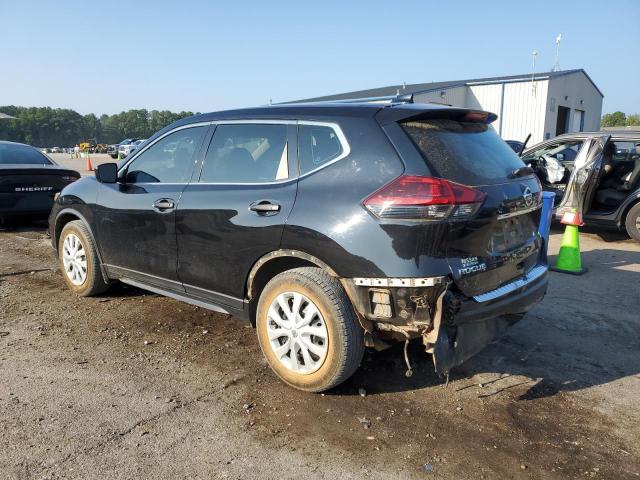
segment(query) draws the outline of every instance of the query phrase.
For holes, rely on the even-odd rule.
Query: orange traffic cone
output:
[[[89,153],[88,151],[87,154],[87,170],[89,171],[93,171],[93,168]]]

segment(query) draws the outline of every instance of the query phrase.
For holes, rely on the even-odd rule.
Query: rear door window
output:
[[[289,179],[288,161],[287,128],[285,124],[257,124],[223,124],[217,126],[206,155],[201,175],[200,182],[215,183],[263,183]]]
[[[630,141],[614,140],[614,152],[613,161],[617,163],[620,162],[632,162],[636,160],[639,156],[638,152],[636,148],[636,144],[640,145],[640,141]]]
[[[443,119],[402,122],[401,126],[412,140],[429,166],[435,176],[463,184],[472,185],[494,184],[504,182],[515,169],[522,168],[524,164],[511,148],[503,141],[489,125],[481,123],[465,122]]]

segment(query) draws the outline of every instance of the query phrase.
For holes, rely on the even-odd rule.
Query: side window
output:
[[[345,151],[335,130],[329,126],[300,124],[298,127],[298,154],[300,166],[300,175],[305,174],[339,157]]]
[[[287,179],[289,175],[288,166],[287,130],[286,124],[222,124],[217,127],[210,144],[204,162],[200,182],[219,183],[260,183]]]
[[[583,140],[569,140],[567,141],[552,144],[532,152],[528,154],[522,159],[524,162],[529,161],[537,161],[539,157],[551,157],[561,162],[573,162],[575,159],[583,143]]]
[[[201,126],[179,130],[166,136],[152,145],[135,159],[127,168],[126,183],[181,183],[189,181],[194,160],[194,156],[200,147],[208,127]]]
[[[636,158],[638,158],[638,154],[636,151],[636,142],[630,141],[614,141],[615,150],[614,151],[613,162],[626,162],[635,161]]]

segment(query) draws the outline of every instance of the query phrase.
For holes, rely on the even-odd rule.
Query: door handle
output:
[[[270,202],[271,201],[263,200],[265,201],[260,201],[250,204],[249,209],[258,213],[266,215],[270,214],[274,214],[280,211],[281,207],[279,204]]]
[[[164,199],[159,199],[154,202],[153,206],[154,210],[158,211],[159,212],[164,212],[168,211],[173,210],[175,206],[175,202],[171,199],[163,198]]]

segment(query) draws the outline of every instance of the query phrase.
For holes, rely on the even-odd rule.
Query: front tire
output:
[[[93,296],[105,292],[110,286],[103,276],[100,267],[100,263],[94,243],[87,227],[79,219],[66,224],[62,230],[58,243],[58,250],[59,264],[66,284],[73,292],[81,296]]]
[[[632,207],[628,212],[625,219],[625,226],[626,230],[630,237],[640,242],[640,202]]]
[[[291,270],[275,276],[265,287],[260,297],[257,310],[256,323],[258,337],[261,348],[270,367],[284,382],[297,389],[312,392],[320,392],[335,387],[350,377],[358,369],[364,353],[364,335],[351,304],[338,280],[318,268],[305,267]]]

